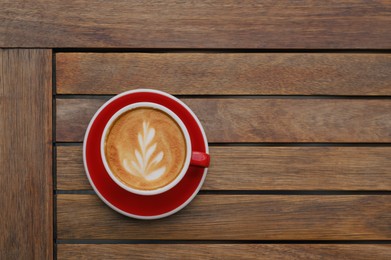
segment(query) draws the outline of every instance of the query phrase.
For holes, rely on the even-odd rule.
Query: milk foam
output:
[[[136,160],[127,159],[127,158],[123,160],[122,164],[126,171],[132,175],[141,177],[149,181],[155,180],[161,177],[166,171],[166,166],[164,165],[160,166],[158,169],[154,169],[161,163],[164,156],[164,152],[160,151],[152,157],[157,148],[157,143],[153,142],[155,136],[156,130],[150,126],[149,122],[144,121],[142,127],[142,132],[138,132],[138,143],[139,147],[135,149],[134,153]]]
[[[151,108],[142,107],[131,110],[121,115],[112,125],[105,141],[105,154],[107,162],[114,176],[126,186],[140,190],[153,190],[165,186],[174,180],[181,171],[184,165],[187,153],[186,140],[180,127],[170,116],[161,110]]]

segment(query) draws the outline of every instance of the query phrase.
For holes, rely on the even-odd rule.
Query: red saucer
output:
[[[106,124],[109,120],[119,109],[133,103],[140,102],[152,102],[165,106],[175,113],[183,122],[187,128],[190,136],[193,150],[208,153],[208,143],[203,129],[198,119],[188,106],[176,98],[163,92],[149,89],[139,89],[125,92],[112,98],[99,109],[91,120],[86,132],[84,140],[83,153],[84,164],[87,176],[92,186],[99,197],[109,206],[118,212],[127,216],[142,219],[155,219],[165,217],[175,213],[184,207],[195,197],[202,185],[206,176],[207,168],[202,168],[191,166],[184,177],[175,187],[161,194],[149,196],[143,196],[126,191],[116,184],[110,177],[106,171],[101,158],[100,147],[100,142],[103,131]]]

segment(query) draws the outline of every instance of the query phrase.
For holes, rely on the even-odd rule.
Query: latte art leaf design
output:
[[[160,167],[156,169],[156,167],[162,160],[165,154],[161,151],[154,155],[157,148],[157,142],[153,143],[154,138],[156,132],[154,128],[150,127],[149,122],[144,121],[142,127],[142,132],[138,133],[137,140],[138,138],[139,149],[135,149],[134,153],[136,160],[132,160],[124,159],[123,164],[124,168],[130,173],[134,175],[142,177],[150,181],[155,180],[159,178],[164,174],[166,170],[165,166]]]

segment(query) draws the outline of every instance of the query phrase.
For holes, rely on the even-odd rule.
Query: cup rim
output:
[[[101,158],[104,166],[111,179],[118,185],[122,188],[128,191],[136,194],[149,196],[150,195],[155,195],[163,193],[169,190],[177,185],[183,178],[189,169],[192,151],[192,147],[189,133],[184,123],[173,111],[166,107],[156,103],[150,102],[137,102],[123,107],[114,114],[109,120],[106,124],[103,131],[100,142]],[[184,136],[186,144],[186,154],[185,161],[180,172],[173,181],[164,186],[157,189],[151,190],[142,190],[130,187],[125,184],[116,177],[111,170],[108,164],[106,157],[105,148],[106,138],[115,120],[125,113],[129,111],[141,107],[146,107],[156,109],[162,111],[170,116],[179,126]]]

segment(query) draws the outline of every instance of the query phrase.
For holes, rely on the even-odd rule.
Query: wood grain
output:
[[[52,132],[52,119],[51,50],[12,50],[0,49],[0,145],[1,149],[0,160],[1,169],[0,176],[0,259],[51,259],[53,252],[52,183],[52,156],[51,152]]]
[[[180,212],[168,218],[152,221],[134,220],[119,214],[107,206],[95,195],[58,194],[57,199],[57,231],[58,239],[117,239],[192,240],[328,240],[379,240],[391,238],[391,200],[385,195],[310,196],[264,195],[198,195],[193,202]]]
[[[209,142],[381,142],[391,142],[391,99],[286,99],[282,98],[240,99],[211,99],[182,99],[192,109],[199,118],[205,129]],[[89,121],[97,109],[108,99],[57,99],[57,141],[67,141],[71,142],[82,141]]]
[[[303,49],[332,48],[386,49],[391,47],[391,22],[389,14],[391,10],[390,2],[386,0],[368,1],[344,0],[337,2],[304,0],[300,1],[279,0],[247,1],[227,1],[223,0],[205,1],[177,1],[173,0],[161,1],[156,0],[150,1],[127,0],[115,1],[84,0],[62,1],[58,0],[29,3],[19,0],[3,2],[0,14],[0,47],[94,47],[141,48],[297,48]]]
[[[207,177],[202,189],[207,190],[391,190],[391,147],[235,147],[213,147],[209,148],[212,156],[212,163],[209,169]],[[57,146],[57,190],[87,190],[91,188],[85,173],[82,158],[82,146]]]
[[[299,95],[391,95],[391,55],[385,54],[363,54],[281,53],[268,54],[264,53],[57,53],[56,58],[57,94],[116,94],[134,88],[157,88],[172,94],[239,94],[248,95],[257,94],[280,95],[292,94]]]
[[[391,254],[391,245],[365,245],[350,244],[346,245],[324,244],[170,244],[130,244],[126,245],[122,244],[60,244],[58,247],[58,259],[97,259],[127,259],[131,258],[142,259],[230,259],[234,260],[239,259],[311,259],[360,259],[364,260],[371,259],[388,259]]]

